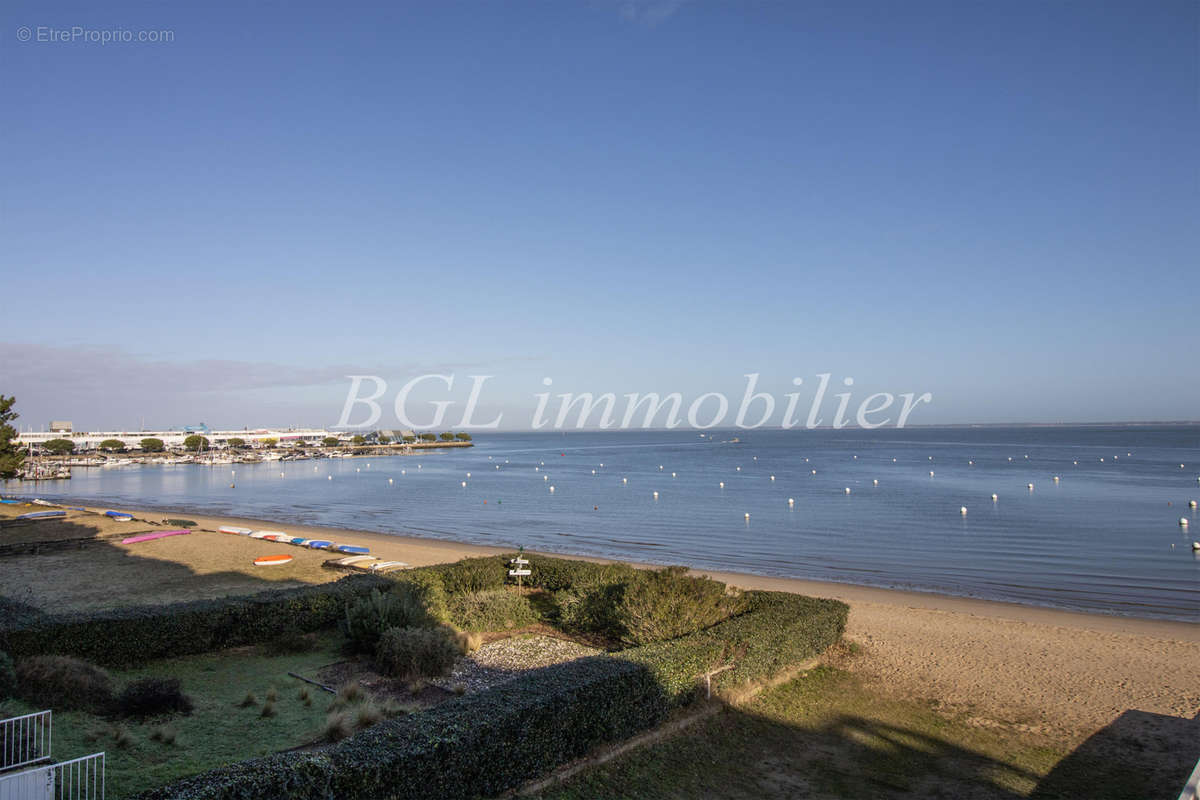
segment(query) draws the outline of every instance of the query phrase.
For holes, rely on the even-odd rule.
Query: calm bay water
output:
[[[1200,426],[958,428],[863,431],[759,431],[714,433],[711,441],[693,431],[651,432],[480,434],[474,448],[413,456],[236,465],[236,489],[229,489],[231,466],[158,466],[75,470],[72,481],[38,485],[37,496],[280,520],[642,561],[937,592],[1136,616],[1200,621],[1200,557],[1191,551],[1191,540],[1200,538],[1200,518],[1187,501],[1200,498]],[[4,487],[32,497],[30,484]],[[1192,520],[1190,532],[1179,525],[1181,516]]]

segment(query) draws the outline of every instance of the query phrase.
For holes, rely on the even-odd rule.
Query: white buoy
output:
[[[1197,508],[1197,501],[1195,500],[1189,500],[1188,504],[1189,508],[1193,508],[1193,509]]]
[[[963,516],[967,515],[968,511],[966,506],[962,506],[961,508],[960,506],[960,515],[964,515]]]
[[[236,476],[236,470],[231,470],[231,476]]]
[[[851,493],[851,489],[848,487],[847,486],[844,490],[844,493],[848,495]]]
[[[998,495],[994,493],[991,496],[992,501],[994,502],[998,501]]]
[[[600,463],[599,466],[601,468],[605,467],[604,466],[604,463]]]
[[[548,481],[548,476],[544,475],[543,478],[544,481]]]
[[[934,471],[930,471],[929,474],[930,477],[934,477],[935,474]]]
[[[1060,477],[1058,476],[1054,476],[1053,479],[1054,482],[1057,483],[1060,481]]]
[[[1183,464],[1181,464],[1179,465],[1180,469],[1182,469],[1186,466]]]
[[[535,472],[539,472],[540,470],[540,468],[536,466],[535,467]]]
[[[549,492],[552,493],[554,493],[555,489],[554,485],[549,487]]]
[[[894,463],[896,463],[897,459],[895,458],[893,458],[892,461]]]
[[[659,496],[659,492],[655,491],[653,493],[653,498],[657,500]]]
[[[1034,485],[1033,483],[1029,483],[1028,485],[1027,483],[1027,488],[1032,491],[1034,489]]]
[[[968,464],[970,465],[968,466],[973,466],[974,464],[973,460],[969,460]]]
[[[406,470],[403,470],[403,468],[401,473],[403,477],[403,475],[406,475]]]
[[[461,486],[465,488],[467,486],[467,482],[466,481],[462,481],[461,484]]]
[[[328,480],[332,480],[332,475],[328,475],[327,478]]]
[[[771,475],[770,477],[770,481],[775,481],[776,479],[774,475]]]
[[[1189,523],[1188,519],[1184,517],[1181,517],[1179,521],[1179,525],[1183,527],[1188,527]]]
[[[469,472],[467,472],[466,475],[467,478],[469,478],[471,477],[471,473]]]
[[[877,487],[879,483],[878,479],[874,479],[873,481],[873,485]]]
[[[747,511],[744,515],[744,519],[748,521],[750,517],[750,515]]]
[[[1078,461],[1076,460],[1074,460],[1073,463],[1074,465],[1078,465]]]
[[[356,468],[356,473],[360,473],[361,472],[361,468]]]
[[[676,477],[676,473],[674,472],[672,472],[672,478],[674,478]]]
[[[1195,542],[1195,540],[1192,544],[1192,547],[1193,551],[1200,551],[1200,542]]]
[[[280,473],[281,478],[284,477],[285,477],[285,473],[283,472]]]
[[[722,489],[725,488],[725,484],[724,482],[720,482],[718,487]]]
[[[591,474],[596,475],[597,473],[597,472],[594,468],[591,472]]]
[[[742,467],[738,466],[736,467],[736,471],[739,471],[740,473],[741,468]]]
[[[659,469],[661,472],[664,468],[664,466],[660,464]]]
[[[812,475],[815,475],[817,472],[814,468],[811,472]]]
[[[930,456],[929,455],[928,460],[932,461],[932,456]]]
[[[500,469],[500,465],[499,464],[495,465],[495,467],[498,471]]]
[[[788,501],[788,505],[790,506],[794,506],[794,498],[789,498]]]
[[[626,478],[622,478],[623,485],[628,483],[628,479]]]
[[[390,478],[389,477],[388,482],[390,485],[394,483],[394,479]]]

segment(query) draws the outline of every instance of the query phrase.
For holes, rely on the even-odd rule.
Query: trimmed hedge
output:
[[[686,637],[541,669],[490,690],[452,700],[422,713],[382,722],[319,754],[281,754],[220,768],[140,795],[140,800],[305,800],[389,798],[469,798],[498,795],[585,753],[600,744],[628,737],[662,722],[673,708],[692,702],[706,672],[732,662],[736,667],[713,678],[717,687],[762,680],[825,650],[842,636],[848,609],[843,603],[775,592],[746,592],[743,597],[748,612]]]
[[[262,643],[274,638],[282,628],[306,632],[332,627],[344,616],[347,601],[370,593],[372,589],[391,587],[391,581],[381,576],[352,575],[331,583],[288,589],[271,590],[254,595],[145,607],[134,607],[101,612],[18,617],[0,622],[0,648],[18,658],[41,654],[70,655],[107,666],[128,668],[155,659],[208,652],[233,646]]]

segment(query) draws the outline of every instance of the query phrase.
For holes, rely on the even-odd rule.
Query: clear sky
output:
[[[934,400],[913,423],[1200,418],[1197,270],[1200,250],[1200,4],[1182,2],[435,2],[387,4],[18,2],[0,8],[0,270],[0,393],[17,395],[25,426],[65,417],[82,427],[336,423],[351,373],[379,374],[397,386],[425,370],[494,375],[484,407],[527,410],[548,375],[555,391],[725,393],[739,398],[749,371],[777,395],[824,372],[855,378],[855,392],[932,392]],[[171,31],[172,42],[43,41],[76,25],[89,31]]]

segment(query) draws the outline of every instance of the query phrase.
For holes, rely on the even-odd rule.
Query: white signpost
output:
[[[522,577],[531,576],[531,571],[528,566],[530,562],[523,557],[523,549],[522,547],[516,558],[510,560],[510,568],[508,572],[509,576],[517,578],[518,592],[522,587]]]

